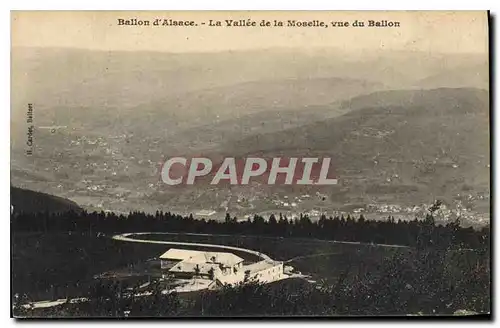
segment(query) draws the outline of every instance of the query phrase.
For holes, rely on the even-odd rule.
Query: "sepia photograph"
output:
[[[10,11],[10,281],[11,317],[18,319],[158,318],[340,318],[359,319],[371,317],[491,319],[491,174],[490,15],[488,11]]]

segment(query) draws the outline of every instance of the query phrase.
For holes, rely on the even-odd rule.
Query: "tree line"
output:
[[[426,246],[444,249],[454,248],[484,249],[490,246],[490,227],[486,226],[479,229],[461,226],[459,219],[445,224],[436,224],[433,214],[441,205],[437,203],[432,206],[425,219],[397,220],[390,216],[385,220],[367,220],[362,214],[358,217],[330,216],[322,215],[318,220],[312,221],[306,214],[292,220],[281,214],[277,217],[272,213],[267,220],[259,214],[245,220],[239,220],[228,213],[223,221],[200,219],[194,219],[193,215],[183,216],[168,212],[157,211],[154,215],[143,212],[131,212],[127,215],[104,212],[70,211],[62,213],[14,213],[11,218],[11,230],[16,231],[43,232],[63,232],[118,233],[148,231],[157,232],[182,232],[215,234],[256,235],[282,237],[314,238],[318,239],[401,245],[416,247]]]
[[[125,294],[123,282],[100,280],[95,280],[86,292],[89,302],[62,305],[50,309],[28,310],[22,308],[23,299],[14,300],[14,313],[21,316],[94,317],[134,317],[151,316],[155,317],[210,316],[353,315],[365,315],[452,314],[462,310],[484,313],[490,313],[490,267],[489,226],[478,230],[460,226],[459,220],[445,224],[436,224],[433,213],[440,207],[438,203],[431,207],[425,220],[397,221],[391,217],[384,221],[370,221],[362,217],[322,217],[314,223],[306,215],[292,221],[282,215],[265,220],[260,215],[241,222],[227,214],[225,221],[205,220],[196,220],[191,216],[184,217],[167,212],[148,214],[141,212],[133,212],[127,215],[99,212],[71,212],[56,214],[43,213],[29,214],[17,213],[11,217],[12,231],[47,232],[70,232],[113,233],[142,231],[250,234],[289,237],[299,237],[396,244],[412,246],[408,251],[395,253],[384,258],[377,267],[364,270],[350,270],[348,266],[332,281],[321,281],[313,285],[299,279],[286,280],[268,285],[250,283],[233,287],[226,286],[219,290],[189,294],[164,293],[164,286],[157,280],[147,289],[153,292],[150,296],[134,297],[139,289]]]

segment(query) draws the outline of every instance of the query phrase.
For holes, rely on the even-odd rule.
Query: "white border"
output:
[[[207,1],[199,0],[182,0],[177,2],[138,0],[123,0],[114,2],[98,0],[74,1],[48,0],[1,1],[0,26],[2,38],[2,49],[0,56],[4,72],[10,72],[10,10],[453,10],[481,10],[490,9],[492,14],[499,13],[498,7],[499,1],[474,0],[420,1],[356,0],[345,1],[291,0],[284,1],[254,0],[243,2],[216,0]],[[9,216],[7,212],[10,207],[9,192],[7,181],[10,177],[10,104],[9,100],[10,92],[9,74],[3,73],[1,79],[2,110],[0,111],[1,133],[0,143],[3,156],[0,166],[0,172],[3,183],[0,206],[5,214],[1,221],[3,234],[1,251],[3,263],[9,263],[9,271],[6,267],[2,272],[1,282],[3,286],[0,306],[1,312],[2,326],[16,324],[12,319],[8,319],[10,315],[10,259]],[[328,324],[358,326],[365,324],[376,325],[402,325],[403,321],[393,322],[362,323],[320,322],[320,324]],[[269,326],[279,324],[294,324],[289,320],[281,323],[275,322],[259,322],[249,323],[237,322],[236,324]],[[187,326],[199,324],[221,325],[220,322],[199,322],[193,323],[187,323],[163,322],[158,324],[178,325]],[[421,321],[416,326],[427,326],[432,323],[425,321]],[[495,250],[494,254],[498,254],[498,238],[494,238],[495,242]],[[494,313],[498,314],[498,302],[493,296],[495,306]],[[495,148],[495,154],[500,150],[500,145],[497,141]],[[497,188],[499,179],[497,174],[493,185]],[[129,325],[139,327],[147,322],[135,323]],[[450,327],[455,326],[456,322],[442,323]],[[69,326],[70,322],[56,323],[60,326]],[[310,324],[299,320],[296,324],[305,325]],[[498,44],[498,36],[496,32],[494,43]],[[114,321],[113,324],[122,324],[124,321]],[[223,324],[234,325],[236,322],[227,322]],[[498,295],[498,288],[495,288],[494,295]],[[112,322],[104,322],[97,325],[104,325]],[[496,209],[497,201],[496,196],[494,202]],[[497,161],[494,169],[498,169]],[[497,88],[491,92],[498,92]],[[496,130],[494,136],[498,137]],[[494,286],[498,287],[498,281]],[[497,218],[493,216],[492,221]]]
[[[420,1],[416,2],[381,0],[377,1],[363,0],[357,0],[328,2],[317,0],[300,1],[296,0],[283,1],[271,0],[255,0],[244,2],[217,0],[206,1],[202,0],[188,0],[172,2],[148,0],[140,1],[126,0],[118,2],[109,2],[95,0],[83,1],[72,1],[50,0],[41,1],[27,0],[12,1],[8,8],[12,10],[36,10],[40,9],[47,10],[484,10],[492,7],[495,1],[481,0],[470,1],[460,0]]]

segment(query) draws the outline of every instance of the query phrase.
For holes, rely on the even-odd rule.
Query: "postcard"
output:
[[[485,11],[12,11],[11,16],[11,316],[15,318],[311,318],[442,317],[491,318],[491,218],[489,13]]]

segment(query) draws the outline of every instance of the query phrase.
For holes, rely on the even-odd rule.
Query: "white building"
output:
[[[257,262],[243,267],[246,275],[247,275],[246,280],[249,281],[254,281],[263,283],[267,283],[280,280],[285,278],[283,270],[283,262],[265,260]]]
[[[283,279],[286,277],[283,272],[283,262],[269,260],[265,260],[247,265],[243,265],[243,259],[231,253],[223,252],[207,252],[190,250],[176,249],[172,248],[160,256],[161,264],[161,268],[168,271],[168,274],[179,279],[201,279],[207,281],[207,286],[212,286],[211,281],[216,283],[214,285],[220,286],[226,284],[233,285],[244,282],[257,281],[255,282],[267,283]]]
[[[160,256],[161,264],[161,269],[167,269],[169,273],[178,278],[192,278],[196,276],[213,280],[223,276],[234,276],[239,273],[243,275],[242,266],[243,268],[243,259],[231,253],[219,252],[207,252],[190,250],[176,249],[170,249]]]
[[[201,210],[195,213],[195,216],[201,216],[208,217],[213,215],[216,214],[216,211],[212,210],[208,210],[204,209],[202,210]]]

